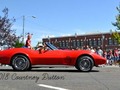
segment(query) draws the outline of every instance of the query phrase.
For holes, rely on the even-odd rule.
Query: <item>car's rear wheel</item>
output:
[[[31,67],[29,59],[24,55],[17,55],[12,58],[12,63],[11,63],[14,70],[21,71],[29,70]]]
[[[87,56],[83,56],[79,58],[75,67],[80,71],[87,72],[91,71],[94,65],[93,59],[91,57]]]

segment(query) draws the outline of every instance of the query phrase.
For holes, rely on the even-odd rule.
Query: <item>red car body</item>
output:
[[[14,60],[13,58],[18,55],[23,55],[24,56],[28,59],[30,63],[29,63],[30,65],[28,66],[32,67],[34,65],[50,65],[48,66],[55,65],[65,65],[76,66],[78,59],[83,56],[87,56],[91,58],[93,60],[92,62],[93,66],[91,67],[95,66],[99,66],[98,65],[104,64],[106,63],[106,59],[100,56],[99,55],[88,50],[63,50],[57,49],[53,50],[53,49],[48,50],[43,53],[38,53],[40,52],[36,50],[32,50],[27,48],[11,48],[13,49],[9,49],[1,51],[0,52],[0,62],[1,64],[5,64],[13,66],[12,64],[12,60]],[[19,64],[20,59],[22,61],[23,59],[19,56],[19,60],[17,61]],[[90,71],[92,68],[89,70],[86,71]]]

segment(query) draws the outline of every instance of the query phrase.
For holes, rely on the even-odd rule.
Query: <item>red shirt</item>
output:
[[[26,42],[25,46],[29,48],[31,48],[31,40],[27,39]]]
[[[114,52],[114,56],[117,56],[115,57],[119,56],[118,51],[119,50],[115,50]]]

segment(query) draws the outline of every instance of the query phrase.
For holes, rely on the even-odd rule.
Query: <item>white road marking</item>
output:
[[[52,86],[43,84],[38,84],[38,86],[48,88],[58,90],[70,90],[68,89],[57,87]]]

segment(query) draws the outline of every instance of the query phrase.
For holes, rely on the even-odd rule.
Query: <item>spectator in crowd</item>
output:
[[[97,52],[96,48],[95,47],[94,50],[96,54]]]
[[[114,59],[113,50],[109,50],[107,56],[109,61],[108,62],[109,65],[112,65],[114,61]]]
[[[114,50],[114,63],[116,66],[118,59],[119,61],[119,56],[118,49],[116,47]]]
[[[107,51],[105,49],[103,53],[104,58],[106,58],[107,60],[107,66],[109,61],[109,60],[107,58]]]
[[[101,48],[99,46],[98,49],[97,53],[101,56],[103,56],[103,52]]]
[[[86,50],[90,50],[90,48],[87,44],[86,49]]]
[[[120,47],[118,50],[119,60],[117,61],[120,61]]]
[[[94,52],[96,51],[92,48],[94,47],[91,47],[91,51]]]

